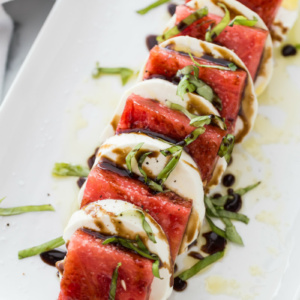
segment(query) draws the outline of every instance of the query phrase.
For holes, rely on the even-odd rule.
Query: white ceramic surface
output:
[[[145,43],[146,34],[161,32],[169,18],[165,6],[160,7],[141,17],[134,12],[153,1],[147,1],[60,0],[56,4],[13,85],[0,109],[0,197],[8,196],[0,206],[5,207],[32,204],[53,203],[57,212],[33,213],[10,217],[0,217],[0,268],[0,300],[56,299],[59,291],[59,281],[54,268],[46,265],[37,256],[19,261],[17,257],[18,250],[37,245],[62,235],[63,229],[72,212],[77,208],[76,178],[56,179],[50,175],[54,162],[63,161],[84,164],[97,145],[102,130],[110,119],[123,91],[134,84],[134,78],[123,88],[119,76],[107,76],[94,80],[90,75],[97,60],[104,66],[124,66],[139,70],[148,52]],[[300,158],[300,130],[299,117],[300,105],[299,96],[300,56],[293,58],[282,58],[277,49],[275,71],[270,86],[260,98],[259,115],[253,132],[247,140],[234,150],[234,161],[228,170],[237,176],[234,188],[242,187],[262,179],[262,185],[245,197],[242,211],[251,218],[249,225],[235,223],[244,240],[245,248],[230,244],[223,260],[191,279],[185,292],[172,294],[171,300],[191,299],[219,300],[236,299],[288,299],[295,300],[299,298],[300,264],[299,254],[300,204],[298,197]],[[300,27],[298,22],[297,29],[291,36],[295,43]],[[195,262],[191,259],[183,259],[185,267]]]

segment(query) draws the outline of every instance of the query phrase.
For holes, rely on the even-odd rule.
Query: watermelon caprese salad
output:
[[[272,72],[272,46],[270,31],[281,2],[250,5],[245,1],[224,0],[220,1],[197,0],[177,7],[175,14],[163,33],[157,39],[158,44],[151,49],[146,62],[140,71],[139,82],[123,95],[112,121],[104,131],[90,171],[84,177],[78,199],[80,208],[71,218],[65,230],[63,239],[67,247],[66,257],[56,263],[61,277],[59,299],[126,299],[168,299],[173,289],[185,287],[185,282],[204,268],[222,258],[227,241],[243,245],[242,239],[235,229],[232,220],[248,223],[249,219],[238,212],[242,195],[254,188],[257,184],[230,193],[224,196],[210,197],[209,193],[219,182],[230,160],[234,144],[241,142],[252,129],[257,111],[257,95],[266,87]],[[178,255],[187,253],[189,247],[197,242],[203,256],[192,268],[176,273],[176,260]],[[215,247],[202,247],[198,238],[202,235],[209,236],[215,243]],[[224,224],[224,230],[214,225],[213,218],[219,218]],[[209,226],[209,231],[205,230],[204,222]]]

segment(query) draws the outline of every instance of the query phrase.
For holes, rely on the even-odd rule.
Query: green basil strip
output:
[[[215,69],[231,71],[235,71],[237,70],[237,66],[233,63],[228,63],[228,67],[226,67],[218,65],[206,65],[200,64],[196,61],[195,60],[191,54],[190,52],[188,53],[191,59],[196,66],[204,68],[208,68]]]
[[[229,163],[234,146],[235,141],[235,137],[231,134],[227,134],[227,135],[223,137],[222,142],[218,151],[218,154],[220,157],[224,157],[227,163]]]
[[[220,259],[224,256],[224,251],[221,251],[208,256],[198,262],[193,266],[189,269],[179,274],[178,277],[182,280],[187,280],[195,275],[203,269]]]
[[[153,152],[145,152],[140,158],[138,162],[138,164],[139,170],[142,175],[144,178],[145,183],[153,190],[157,192],[163,192],[163,187],[154,181],[148,178],[148,177],[145,171],[143,170],[142,165],[145,160],[147,156],[148,156]]]
[[[243,16],[236,16],[228,25],[232,27],[234,25],[241,25],[249,27],[251,27],[255,26],[258,20],[254,15],[253,20],[250,20]]]
[[[132,173],[132,167],[131,165],[132,159],[140,149],[143,145],[145,143],[140,143],[134,147],[127,155],[125,161],[126,159],[126,165],[129,172]]]
[[[166,100],[166,106],[171,109],[174,110],[175,110],[179,111],[183,113],[191,120],[196,117],[198,117],[198,115],[195,115],[191,113],[186,109],[182,106],[178,104],[172,102],[168,100]]]
[[[143,251],[142,249],[134,245],[134,242],[120,237],[112,237],[107,239],[101,244],[105,245],[111,243],[118,243],[124,247],[132,250],[136,252],[140,255],[151,260],[156,260],[158,259],[157,255],[151,254],[148,252]]]
[[[230,22],[230,14],[227,8],[224,4],[220,3],[217,4],[225,10],[225,14],[221,21],[215,26],[212,28],[211,28],[206,32],[205,39],[208,42],[213,42],[213,40],[227,27]]]
[[[143,170],[142,166],[146,158],[151,154],[153,153],[151,152],[147,152],[145,153],[139,158],[138,165],[139,170],[143,177],[144,177],[145,183],[147,183],[148,179],[146,172]]]
[[[221,117],[214,115],[207,115],[205,116],[200,116],[196,117],[191,120],[190,125],[197,127],[200,127],[206,125],[212,124],[218,127],[223,130],[227,130],[227,127],[225,123],[225,119]]]
[[[140,255],[144,257],[154,261],[157,265],[156,261],[158,261],[158,266],[159,264],[159,257],[155,254],[150,253],[149,251],[143,243],[141,239],[137,235],[136,239],[136,243],[137,245],[138,246],[134,245],[134,241],[132,241],[119,237],[113,237],[109,238],[102,242],[103,246],[104,245],[111,243],[117,243],[121,245],[126,248],[130,249],[134,251]],[[157,270],[155,265],[152,269],[153,269],[153,275],[156,277],[160,278],[159,275],[159,271]]]
[[[237,70],[237,66],[233,63],[232,62],[228,64],[229,69],[232,71],[236,71]]]
[[[83,177],[87,177],[90,171],[89,168],[82,166],[78,165],[74,165],[66,163],[55,163],[54,167],[52,171],[52,175],[57,176],[68,176]]]
[[[35,206],[25,206],[6,208],[0,208],[0,216],[8,216],[21,214],[30,212],[49,211],[55,211],[52,205],[37,205]]]
[[[21,259],[37,255],[42,253],[56,248],[65,244],[65,242],[63,238],[61,237],[55,239],[34,247],[22,250],[18,252],[18,258]]]
[[[222,206],[222,207],[226,204],[227,200],[231,198],[233,196],[231,195],[224,195],[226,196],[222,196],[218,198],[210,198],[211,202],[216,206]]]
[[[154,276],[161,279],[160,277],[159,270],[160,261],[158,260],[157,260],[153,262],[152,267],[152,271]]]
[[[185,75],[180,81],[178,85],[176,94],[183,99],[184,95],[187,93],[191,93],[195,91],[197,89],[195,84],[191,83],[191,77],[189,75]]]
[[[161,5],[170,1],[171,0],[159,0],[155,2],[144,8],[137,11],[138,14],[143,15],[147,13],[151,10]]]
[[[180,33],[182,30],[196,21],[202,18],[208,14],[208,9],[209,8],[205,7],[194,12],[185,18],[178,24],[168,30],[162,35],[157,37],[157,41],[160,43],[171,38],[172,37]]]
[[[196,129],[186,138],[185,138],[184,142],[184,146],[188,146],[188,145],[196,140],[200,135],[204,133],[206,129],[204,128],[206,127],[200,127]]]
[[[6,197],[4,197],[0,199],[0,204],[3,202]]]
[[[216,206],[224,206],[226,203],[228,199],[232,199],[233,197],[233,195],[225,195],[218,198],[209,198],[212,203]],[[233,191],[234,194],[238,194],[238,195],[242,196],[249,191],[250,191],[258,186],[261,182],[257,182],[257,183],[248,186],[244,188],[236,189],[238,190]]]
[[[118,274],[118,270],[119,268],[122,264],[120,262],[116,265],[118,266],[114,269],[111,283],[110,287],[109,296],[109,300],[115,300],[116,291],[117,285]]]
[[[165,182],[171,173],[175,168],[180,159],[182,152],[182,150],[180,151],[174,155],[171,159],[167,164],[164,169],[160,172],[156,178],[156,180],[160,182],[161,185]]]
[[[142,241],[139,235],[137,235],[136,238],[136,242],[139,248],[143,251],[148,254],[150,254],[149,250],[147,248]]]
[[[212,123],[213,125],[217,126],[223,130],[224,130],[228,129],[225,123],[225,119],[215,115],[205,115],[201,116],[193,114],[189,112],[182,106],[178,104],[173,103],[168,100],[166,100],[166,106],[170,108],[171,109],[179,111],[186,115],[191,121],[190,120],[190,125],[196,127],[203,127],[204,125],[208,125]]]
[[[123,212],[119,215],[122,217],[122,216],[131,215],[136,216],[140,218],[141,218],[143,228],[150,240],[154,243],[156,243],[155,237],[153,233],[152,229],[148,222],[146,220],[144,212],[140,210],[131,210]]]
[[[213,92],[212,88],[203,81],[199,79],[199,70],[196,66],[190,65],[176,72],[176,77],[181,78],[178,85],[176,94],[183,99],[184,95],[189,92],[196,92],[200,96],[204,98],[213,104],[217,109],[222,110],[222,103],[218,96]],[[190,74],[194,71],[194,75]],[[197,64],[201,67],[202,65]]]
[[[166,156],[174,154],[181,150],[182,150],[182,146],[177,145],[173,145],[175,146],[172,146],[166,149],[159,151],[165,156]]]
[[[254,184],[246,187],[244,188],[237,189],[237,190],[233,192],[236,194],[240,194],[238,195],[242,196],[249,191],[250,191],[255,188],[259,185],[260,185],[261,182],[258,182]]]
[[[226,218],[243,222],[243,223],[248,224],[249,222],[249,218],[245,215],[238,213],[233,212],[224,210],[225,209],[218,209],[217,212],[218,210],[217,216],[221,218]]]
[[[218,235],[226,239],[227,238],[226,235],[225,231],[216,226],[210,218],[206,215],[206,219],[212,231],[214,232]]]
[[[233,224],[230,219],[222,218],[222,222],[224,223],[226,227],[225,228],[225,232],[226,238],[232,242],[240,245],[244,245],[243,241],[241,237],[236,230],[235,226]]]
[[[134,71],[128,68],[121,67],[119,68],[105,68],[99,67],[99,65],[97,62],[96,67],[96,68],[93,74],[92,75],[93,78],[98,78],[102,75],[121,75],[122,85],[125,85],[133,74],[134,74]]]
[[[159,184],[152,180],[148,179],[147,185],[153,190],[159,192],[164,192],[164,191],[163,187]]]
[[[208,211],[209,212],[215,217],[219,217],[218,212],[214,206],[211,200],[208,196],[207,197],[205,194],[204,199],[205,206]]]

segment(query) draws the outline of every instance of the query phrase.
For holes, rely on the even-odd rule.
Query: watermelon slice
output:
[[[268,28],[270,28],[275,18],[279,8],[282,2],[282,0],[267,0],[269,1],[263,0],[237,0],[258,14],[263,20],[264,21]]]
[[[214,39],[214,43],[225,47],[235,52],[245,64],[254,80],[257,73],[263,53],[266,40],[268,36],[268,31],[259,28],[235,25],[233,27],[227,26],[225,30],[218,36]],[[222,17],[212,14],[208,14],[208,16],[201,18],[180,32],[177,36],[189,36],[205,41],[205,33],[210,25],[217,24],[221,21]],[[177,24],[193,12],[196,11],[184,5],[181,5],[176,7],[176,24]]]
[[[132,93],[128,98],[122,115],[116,131],[118,134],[131,129],[144,129],[161,134],[177,142],[181,141],[195,129],[195,127],[189,125],[190,120],[183,113],[171,109],[163,105],[156,101],[150,99],[146,99]],[[218,156],[218,152],[222,139],[226,132],[214,126],[206,126],[206,131],[201,135],[192,143],[186,147],[187,152],[190,154],[197,164],[201,173],[202,181],[205,183],[210,181]]]
[[[247,79],[247,72],[243,70],[239,69],[235,71],[231,71],[208,68],[199,67],[199,78],[205,82],[211,87],[221,100],[223,108],[220,112],[220,115],[225,118],[229,133],[233,133],[235,124],[239,111],[244,89]],[[183,68],[188,65],[192,65],[193,63],[188,55],[157,46],[155,46],[150,52],[143,76],[143,79],[150,79],[154,77],[163,75],[168,80],[172,81],[178,70]],[[206,55],[204,57],[195,59],[199,64],[208,65],[218,65],[211,58]]]
[[[118,276],[115,300],[144,300],[148,299],[151,291],[151,284],[154,277],[152,271],[152,261],[115,245],[112,244],[102,245],[103,240],[79,229],[74,233],[69,242],[68,247],[68,252],[65,260],[63,276],[61,282],[61,290],[58,300],[65,300],[73,299],[80,300],[105,300],[109,299],[109,292],[113,273],[118,263],[122,264],[118,270]]]
[[[89,203],[106,199],[118,199],[127,201],[139,207],[148,212],[163,229],[169,241],[173,262],[179,250],[191,212],[192,206],[192,201],[183,199],[175,193],[170,192],[154,194],[148,186],[137,179],[134,179],[128,176],[126,171],[115,166],[109,161],[103,161],[93,168],[88,177],[81,205],[82,207]]]

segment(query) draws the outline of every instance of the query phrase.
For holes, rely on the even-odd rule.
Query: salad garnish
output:
[[[118,275],[118,271],[119,267],[123,264],[120,262],[116,265],[118,266],[114,269],[111,283],[110,287],[109,296],[109,300],[113,300],[115,299],[117,284]]]
[[[228,164],[231,158],[231,156],[234,146],[235,140],[235,136],[231,134],[227,134],[227,135],[223,137],[222,142],[219,149],[218,154],[220,157],[224,157],[227,163]]]
[[[156,243],[156,240],[151,227],[148,222],[147,222],[145,218],[145,213],[144,215],[143,211],[139,210],[135,209],[137,210],[131,210],[120,213],[120,216],[136,216],[140,218],[141,218],[143,228],[150,240],[154,243]]]
[[[75,165],[67,163],[61,162],[63,163],[55,163],[55,164],[52,170],[52,175],[57,176],[68,176],[83,177],[87,177],[90,171],[89,168],[79,165]]]
[[[161,5],[170,1],[171,0],[159,0],[155,2],[144,8],[137,11],[137,13],[141,14],[142,15],[146,14],[147,13],[151,10]]]
[[[65,244],[65,242],[63,238],[61,237],[59,237],[55,239],[42,244],[38,246],[33,247],[19,251],[18,254],[18,258],[21,259],[37,255],[47,251],[52,250]]]
[[[116,243],[126,248],[134,251],[140,255],[151,260],[155,260],[152,266],[153,275],[156,277],[160,278],[159,275],[159,258],[156,254],[150,253],[146,246],[144,244],[138,234],[135,241],[134,241],[119,237],[111,237],[106,239],[102,244],[104,245],[112,243]]]
[[[98,78],[102,75],[121,75],[122,85],[125,85],[133,74],[134,74],[134,71],[128,68],[123,67],[115,68],[100,67],[98,62],[97,64],[96,62],[96,66],[95,70],[92,75],[93,78]]]

